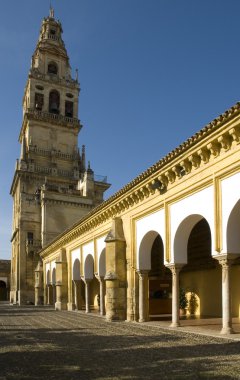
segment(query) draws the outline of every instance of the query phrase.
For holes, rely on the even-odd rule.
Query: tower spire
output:
[[[54,10],[50,1],[50,11],[49,12],[50,18],[54,18]]]

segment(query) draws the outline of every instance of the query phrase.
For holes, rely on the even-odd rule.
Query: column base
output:
[[[220,333],[220,334],[224,335],[229,334],[233,334],[234,333],[234,329],[233,331],[232,327],[223,327]]]
[[[67,303],[67,309],[68,311],[72,311],[75,310],[75,304],[71,302],[69,303]]]
[[[142,318],[137,321],[140,323],[147,322],[150,320],[148,319]]]
[[[175,328],[180,327],[180,323],[178,322],[172,322],[169,327],[171,328]]]
[[[59,311],[63,310],[67,310],[67,304],[65,303],[60,302],[56,302],[55,305],[55,310]]]

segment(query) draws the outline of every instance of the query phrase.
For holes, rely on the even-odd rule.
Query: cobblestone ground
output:
[[[166,330],[141,324],[120,322],[108,323],[96,316],[91,316],[80,313],[68,312],[56,312],[49,308],[39,308],[29,307],[23,308],[6,305],[0,305],[0,380],[24,379],[35,380],[40,379],[77,380],[148,379],[240,379],[240,343],[226,340]]]

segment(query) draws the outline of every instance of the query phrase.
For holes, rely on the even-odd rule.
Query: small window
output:
[[[69,101],[65,101],[65,116],[68,117],[72,118],[73,116],[73,102]]]
[[[28,244],[33,244],[33,232],[28,232],[27,234],[27,238]]]
[[[51,35],[55,35],[56,34],[56,30],[52,29],[50,29],[50,33]]]
[[[48,64],[48,73],[51,74],[57,75],[58,71],[58,67],[56,63],[54,62],[52,62]]]
[[[35,93],[35,109],[41,111],[43,109],[44,99],[44,95],[40,93]]]
[[[75,97],[70,93],[66,93],[66,97],[71,98]]]
[[[50,113],[59,114],[60,101],[60,97],[59,93],[55,90],[52,90],[49,95],[49,111]]]

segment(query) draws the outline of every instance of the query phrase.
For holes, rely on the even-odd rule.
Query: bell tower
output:
[[[78,136],[82,126],[78,118],[78,107],[80,88],[77,70],[76,77],[72,77],[69,59],[62,37],[63,30],[60,21],[55,19],[52,7],[49,17],[43,19],[37,45],[32,57],[30,69],[23,97],[23,120],[19,138],[21,146],[20,158],[17,162],[11,189],[11,194],[13,198],[13,223],[11,273],[11,290],[10,294],[11,302],[22,304],[34,302],[34,272],[40,260],[38,251],[66,229],[103,201],[103,192],[109,188],[106,177],[96,176],[90,166],[86,167],[85,146],[78,148]]]

